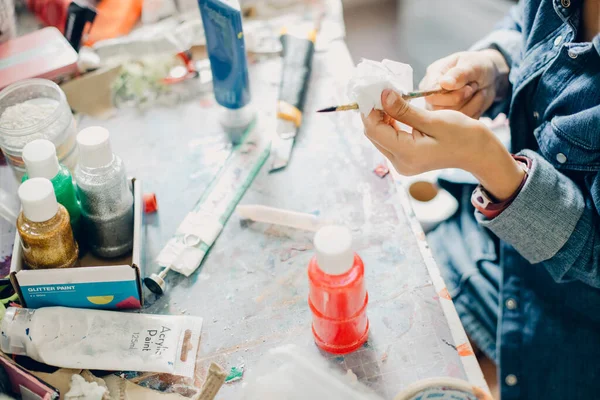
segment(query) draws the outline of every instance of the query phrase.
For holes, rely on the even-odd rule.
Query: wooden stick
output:
[[[225,381],[227,374],[220,366],[213,362],[210,366],[206,380],[201,390],[198,400],[213,400],[217,394],[221,387]]]

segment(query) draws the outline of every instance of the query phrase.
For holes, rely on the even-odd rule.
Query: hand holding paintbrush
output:
[[[450,92],[441,88],[439,89],[430,90],[424,91],[416,91],[405,93],[401,95],[404,100],[409,100],[417,98],[424,97],[437,94],[444,94]],[[358,103],[351,103],[351,104],[329,107],[318,110],[317,112],[321,113],[354,110],[360,109]]]

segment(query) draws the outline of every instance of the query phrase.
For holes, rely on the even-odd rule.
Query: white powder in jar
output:
[[[0,116],[0,144],[11,163],[18,169],[22,169],[21,152],[24,146],[31,141],[37,139],[48,139],[55,144],[59,161],[70,169],[74,168],[77,161],[77,153],[75,143],[76,128],[74,119],[70,109],[67,104],[55,99],[46,97],[33,98],[6,108]]]
[[[16,130],[20,130],[31,126],[36,125],[45,120],[58,108],[59,102],[56,100],[48,98],[37,98],[25,101],[6,108],[0,117],[0,129]]]

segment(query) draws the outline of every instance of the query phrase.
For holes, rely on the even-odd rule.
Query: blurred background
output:
[[[415,86],[424,75],[425,69],[431,62],[457,51],[464,50],[493,29],[495,25],[517,1],[511,0],[343,0],[348,45],[355,62],[362,57],[377,60],[387,58],[411,64],[415,73]]]

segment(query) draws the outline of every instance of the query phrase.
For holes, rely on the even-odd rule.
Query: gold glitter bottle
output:
[[[21,240],[24,261],[28,268],[33,269],[68,268],[75,266],[78,260],[78,247],[74,239],[67,210],[57,202],[52,183],[46,178],[32,178],[23,183],[19,188],[18,192],[22,205],[22,211],[17,220],[17,227]]]

